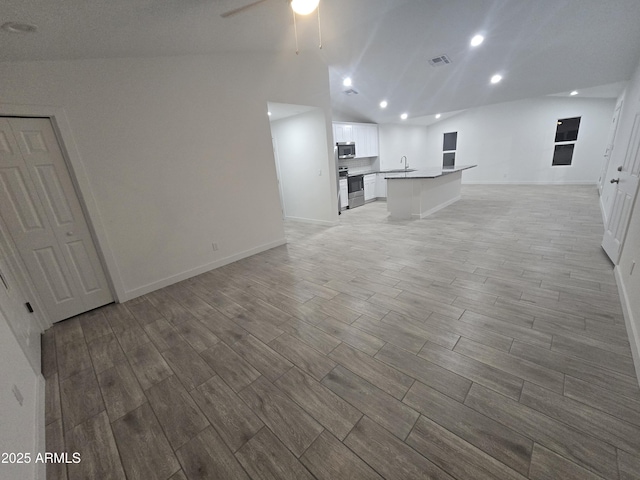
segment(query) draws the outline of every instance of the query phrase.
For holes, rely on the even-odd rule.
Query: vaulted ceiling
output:
[[[413,118],[487,104],[579,90],[584,91],[612,83],[616,86],[591,90],[613,96],[622,83],[629,79],[640,58],[640,0],[320,0],[321,54],[329,67],[333,108],[342,117],[379,123],[396,122],[403,111]],[[0,22],[17,22],[38,25],[36,34],[0,32],[0,62],[194,54],[220,52],[276,52],[296,58],[292,15],[287,0],[268,0],[237,15],[222,19],[222,13],[252,2],[248,0],[64,0],[3,0],[0,4]],[[296,19],[300,55],[318,54],[318,17],[314,15]],[[444,54],[451,58],[451,65],[430,67],[428,59]],[[357,95],[344,95],[343,78],[351,76]],[[482,45],[472,48],[468,41],[478,32],[487,37]],[[497,72],[504,76],[501,83],[492,86],[488,79]],[[389,101],[385,110],[378,108],[382,99]]]

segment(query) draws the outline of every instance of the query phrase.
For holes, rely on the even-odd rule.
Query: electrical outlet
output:
[[[24,401],[24,398],[20,391],[18,387],[14,384],[12,388],[12,392],[14,395],[20,406],[22,406]]]
[[[213,251],[218,251],[218,244],[215,242],[213,243],[212,244]]]

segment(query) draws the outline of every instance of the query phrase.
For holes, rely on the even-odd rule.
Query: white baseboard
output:
[[[119,300],[123,302],[157,290],[181,281],[245,258],[282,245],[287,243],[285,237],[275,241],[255,247],[215,261],[160,280],[125,292],[125,298]]]
[[[335,226],[340,223],[337,221],[331,221],[311,219],[306,218],[302,217],[294,217],[289,216],[285,217],[285,221],[291,221],[300,223],[304,223],[325,226]]]
[[[614,267],[614,273],[620,297],[627,333],[629,340],[637,378],[640,385],[640,332],[639,327],[636,321],[633,317],[633,313],[630,306],[628,294],[621,275],[620,272],[619,266]]]
[[[585,182],[575,181],[577,182],[565,181],[552,182],[546,181],[533,182],[515,181],[467,181],[463,180],[462,183],[464,185],[561,185],[584,186],[596,186],[597,188],[597,183],[593,182]]]

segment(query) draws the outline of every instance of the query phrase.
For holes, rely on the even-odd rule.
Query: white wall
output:
[[[627,329],[631,342],[637,376],[640,382],[640,239],[640,195],[637,194],[634,204],[628,229],[618,265],[616,269],[616,276],[627,323]],[[635,117],[640,107],[640,63],[633,77],[629,84],[625,93],[624,103],[621,111],[615,143],[609,167],[609,171],[606,178],[612,178],[617,175],[616,167],[622,165],[629,141]],[[606,189],[612,186],[606,181],[603,190],[603,196]],[[631,273],[632,262],[636,263],[633,273]]]
[[[433,158],[429,157],[429,146],[427,132],[427,127],[423,126],[388,124],[379,125],[379,148],[380,170],[390,170],[403,168],[405,164],[400,162],[401,156],[406,156],[410,168],[425,168],[432,166]]]
[[[428,151],[424,154],[430,159],[436,159],[434,166],[441,165],[443,133],[457,131],[456,165],[477,164],[476,168],[463,172],[463,183],[536,183],[547,184],[596,183],[599,177],[615,100],[555,97],[542,97],[513,102],[492,105],[471,109],[429,126],[427,130]],[[579,135],[571,166],[551,167],[557,119],[581,116]]]
[[[44,380],[35,373],[12,332],[1,309],[0,312],[0,393],[0,452],[27,452],[31,454],[31,463],[21,465],[0,463],[0,479],[27,479],[44,478],[43,464],[35,464],[35,455],[39,452],[44,452]],[[22,397],[22,406],[18,401],[12,391],[15,387]]]
[[[332,199],[336,196],[335,163],[328,155],[328,139],[325,127],[326,118],[322,109],[315,109],[308,112],[283,119],[271,122],[271,131],[276,144],[284,206],[285,218],[319,224],[334,224],[337,220],[337,205],[334,210]]]
[[[52,105],[64,111],[69,127],[63,143],[78,153],[74,170],[86,172],[87,181],[80,194],[96,202],[91,215],[101,247],[113,261],[110,270],[119,301],[131,298],[252,253],[285,242],[268,119],[266,115],[267,101],[319,106],[330,117],[328,69],[315,54],[277,56],[263,53],[168,57],[144,59],[110,59],[44,62],[16,62],[0,64],[0,114],[28,104],[32,111]],[[220,249],[214,253],[211,242],[217,242]]]

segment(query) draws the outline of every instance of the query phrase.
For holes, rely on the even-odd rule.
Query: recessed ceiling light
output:
[[[383,109],[387,107],[388,106],[388,102],[386,100],[382,100],[384,101],[381,101],[379,105],[380,105],[380,108],[384,108]]]
[[[496,74],[492,76],[490,80],[492,84],[494,84],[498,83],[502,80],[502,76],[498,74]]]
[[[471,46],[475,47],[478,46],[483,43],[484,39],[484,37],[483,36],[478,34],[473,37],[470,42]]]
[[[5,22],[0,28],[10,33],[31,33],[36,32],[38,26],[31,24],[12,22]]]
[[[267,112],[268,116],[271,116],[273,114],[269,111]]]
[[[435,115],[435,118],[438,119],[441,117],[441,114],[439,113]]]
[[[569,95],[573,96],[577,95],[579,92],[575,90],[569,93],[571,94]]]
[[[406,120],[408,118],[408,114],[406,113],[402,113],[400,116],[400,117],[402,120]]]
[[[349,77],[348,77],[343,80],[343,85],[347,87],[350,87],[352,84],[352,79]]]

